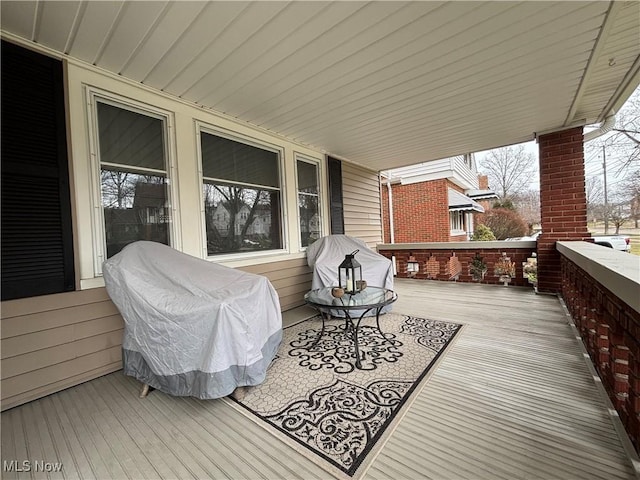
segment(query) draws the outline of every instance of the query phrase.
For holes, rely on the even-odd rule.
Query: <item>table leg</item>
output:
[[[317,345],[324,334],[325,330],[325,312],[319,310],[320,315],[322,320],[322,327],[320,332],[317,337],[309,347],[308,346],[309,349],[313,348]],[[327,312],[328,317],[327,320],[329,319],[331,315],[330,312]]]
[[[392,341],[386,337],[386,336],[381,329],[379,319],[380,321],[380,314],[382,310],[385,307],[378,307],[376,310],[376,323],[377,329],[379,333],[385,341],[389,342],[392,346],[394,345]]]
[[[360,356],[360,352],[358,342],[358,328],[362,317],[361,315],[356,326],[353,321],[347,310],[345,310],[345,315],[346,325],[347,331],[351,334],[352,340],[354,344],[355,364],[356,368],[362,369],[362,365]]]

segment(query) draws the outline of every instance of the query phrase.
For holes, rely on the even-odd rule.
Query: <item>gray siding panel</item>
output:
[[[117,370],[121,368],[121,348],[124,323],[116,307],[109,298],[105,288],[87,290],[2,302],[2,308],[0,349],[2,360],[2,377],[1,408],[4,410]],[[270,279],[280,298],[281,309],[285,311],[304,304],[303,295],[309,290],[311,283],[311,272],[304,258],[295,259],[245,267],[241,270],[265,276]]]
[[[370,247],[375,248],[376,244],[382,243],[382,228],[379,181],[377,172],[343,161],[343,195],[345,234],[364,240]]]

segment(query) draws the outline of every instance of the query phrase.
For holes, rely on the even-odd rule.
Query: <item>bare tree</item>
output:
[[[120,209],[132,207],[133,197],[135,186],[136,175],[125,172],[114,170],[105,170],[101,171],[102,202],[105,208],[116,208]]]
[[[487,155],[481,162],[481,169],[488,177],[491,186],[501,198],[510,198],[529,190],[532,177],[535,177],[537,173],[537,163],[533,154],[526,152],[524,145],[515,145],[490,151]]]
[[[528,226],[530,231],[536,225],[541,222],[540,203],[540,191],[530,189],[514,196],[514,205],[517,211]]]
[[[640,169],[627,176],[625,180],[622,183],[622,189],[626,194],[629,207],[629,217],[633,219],[635,228],[639,228],[640,216]]]
[[[621,204],[615,204],[610,206],[609,211],[609,218],[615,228],[615,235],[619,234],[620,227],[624,224],[629,217],[625,212],[625,206]]]
[[[623,176],[628,171],[632,172],[640,168],[640,87],[631,96],[616,115],[616,122],[614,128],[608,133],[585,144],[585,153],[594,156],[606,150],[607,168],[610,173],[616,176]]]
[[[604,191],[602,179],[598,176],[588,177],[585,183],[585,189],[587,205],[587,216],[594,221],[596,221],[597,217],[603,215],[602,207],[604,195]]]

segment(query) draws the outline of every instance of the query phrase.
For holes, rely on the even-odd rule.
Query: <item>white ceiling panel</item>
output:
[[[21,38],[28,40],[33,40],[34,29],[34,25],[37,17],[36,13],[38,6],[38,1],[9,2],[5,1],[0,3],[0,18],[3,28],[6,25],[11,25],[11,32]]]
[[[188,70],[183,71],[164,89],[179,96],[191,99],[195,98],[190,94],[195,84],[212,71],[215,76],[218,70],[223,70],[225,61],[233,56],[242,57],[247,54],[247,49],[242,47],[262,29],[287,9],[287,4],[282,2],[258,2],[249,4],[228,26],[218,33],[214,32],[215,38],[204,51],[190,62]]]
[[[110,72],[120,73],[127,63],[128,59],[135,55],[148,35],[169,9],[169,1],[164,2],[150,1],[141,1],[139,2],[126,2],[112,28],[106,37],[101,51],[94,62]]]
[[[58,51],[65,51],[68,41],[74,30],[74,22],[78,14],[78,10],[82,9],[81,5],[73,1],[60,1],[54,5],[50,2],[41,2],[39,10],[39,18],[37,20],[37,28],[35,34],[35,40],[39,43],[44,44]]]
[[[84,2],[80,3],[80,10],[75,29],[70,38],[66,53],[73,57],[92,64],[94,63],[109,32],[124,6],[124,2],[113,1],[105,2]]]
[[[140,80],[146,78],[154,66],[158,64],[172,47],[196,20],[207,6],[206,2],[199,1],[197,2],[171,2],[165,12],[137,50],[128,60],[126,64],[122,67],[120,72],[123,76]]]
[[[291,48],[297,48],[295,39],[291,39],[291,34],[302,27],[317,14],[327,7],[320,3],[310,3],[294,2],[289,4],[254,34],[233,51],[233,55],[227,55],[188,89],[183,94],[191,98],[195,98],[197,102],[212,105],[215,99],[225,98],[221,86],[230,84],[232,79],[240,80],[246,77],[246,72],[252,64],[264,58],[267,64],[272,63],[279,53],[279,45],[285,45]]]
[[[256,58],[242,71],[227,79],[225,83],[210,91],[205,97],[197,100],[204,104],[211,105],[215,102],[223,102],[230,96],[239,93],[239,97],[242,97],[242,92],[258,87],[262,83],[266,83],[265,79],[270,72],[281,72],[286,71],[287,62],[291,62],[291,57],[313,39],[325,31],[327,24],[335,24],[351,13],[345,10],[344,6],[333,3],[317,2],[323,7],[306,22],[300,20],[289,26],[288,36],[284,38],[278,48],[273,47]],[[349,2],[348,8],[354,11],[362,7],[361,3]],[[293,65],[290,73],[294,72],[297,66]]]
[[[344,13],[343,18],[334,24],[325,24],[325,30],[291,55],[275,69],[271,69],[258,77],[254,83],[245,87],[251,97],[263,99],[263,102],[254,102],[240,91],[222,104],[213,104],[213,108],[238,116],[251,118],[251,111],[257,104],[267,109],[287,102],[289,89],[294,86],[311,78],[316,74],[331,66],[341,58],[350,47],[350,42],[361,33],[377,28],[380,23],[385,21],[392,12],[402,7],[403,3],[381,2],[372,2],[363,6],[359,3],[352,5],[348,2],[336,3]]]
[[[217,36],[232,24],[235,18],[250,5],[246,2],[208,2],[206,7],[194,22],[186,28],[182,34],[172,46],[167,49],[166,53],[145,77],[140,80],[146,84],[165,91],[168,84],[182,72],[188,70],[191,64],[210,49]]]
[[[376,169],[387,169],[532,140],[535,134],[601,120],[622,104],[640,82],[640,2],[572,1],[519,2],[351,1],[274,2],[116,1],[48,2],[16,1],[2,2],[2,37],[25,44],[34,42],[141,83],[337,156]]]

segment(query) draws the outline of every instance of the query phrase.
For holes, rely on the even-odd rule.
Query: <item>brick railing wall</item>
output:
[[[607,392],[636,450],[640,450],[640,312],[620,297],[621,290],[638,292],[637,283],[623,279],[623,284],[631,285],[623,289],[613,282],[607,282],[606,286],[577,264],[566,256],[561,256],[562,295],[568,310]],[[628,261],[635,261],[630,255]],[[610,290],[607,286],[616,290]]]
[[[535,252],[535,242],[525,241],[523,242],[465,242],[398,244],[384,244],[377,247],[378,252],[388,258],[394,257],[396,262],[397,277],[410,278],[490,284],[502,284],[500,276],[496,275],[495,268],[497,264],[507,258],[515,264],[515,273],[507,285],[524,286],[532,286],[524,276],[522,264]],[[471,272],[471,265],[475,256],[480,256],[488,268],[483,279],[474,279]],[[419,265],[419,271],[415,274],[409,273],[407,266],[410,255]]]

